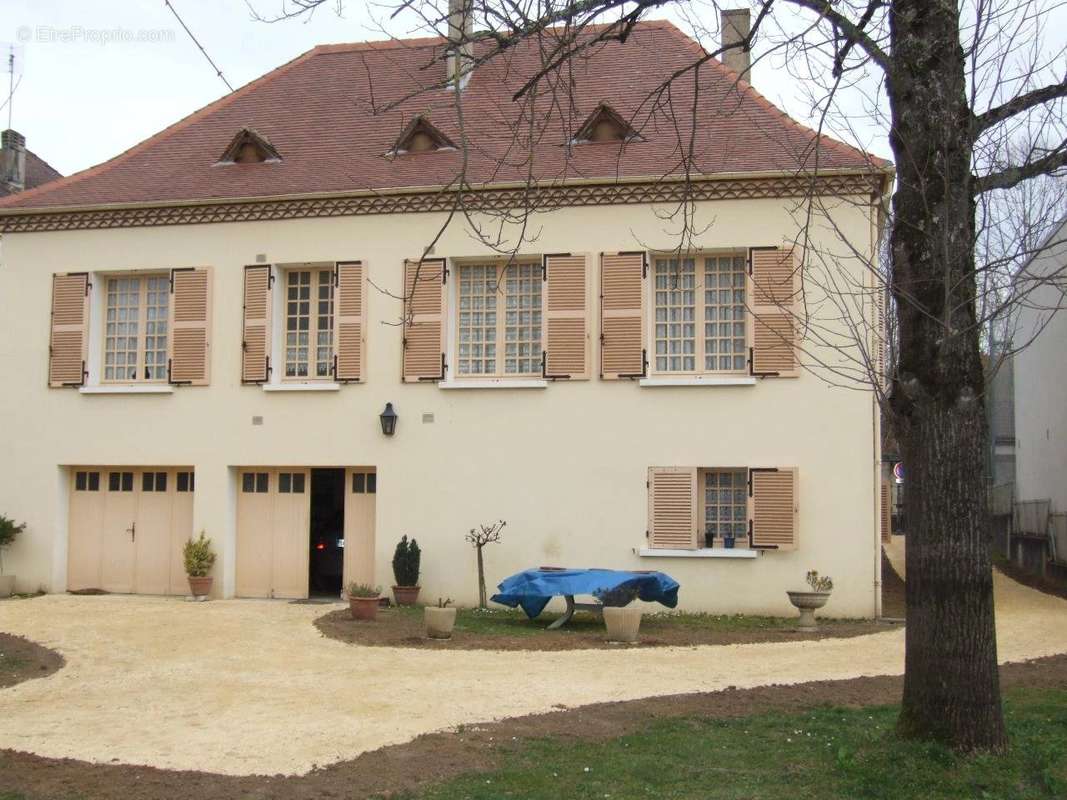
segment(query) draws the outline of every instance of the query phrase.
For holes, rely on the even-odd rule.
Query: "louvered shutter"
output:
[[[613,379],[644,377],[647,372],[644,307],[646,302],[645,279],[647,275],[647,261],[644,253],[620,253],[616,254],[602,254],[600,282],[601,292],[601,378]]]
[[[880,276],[875,275],[874,330],[872,348],[873,352],[871,358],[875,384],[880,388],[885,389],[887,385],[886,364],[887,335],[886,314],[888,288],[884,285]]]
[[[749,255],[749,295],[751,343],[750,356],[750,373],[764,377],[798,377],[799,369],[797,351],[801,269],[794,248],[751,248]]]
[[[263,383],[269,379],[270,362],[271,289],[273,281],[270,265],[251,265],[245,267],[244,282],[242,361],[242,383]]]
[[[797,545],[798,484],[796,468],[754,468],[749,471],[750,506],[749,510],[750,544],[754,549],[796,550]]]
[[[168,375],[169,382],[173,384],[207,385],[209,381],[210,360],[209,355],[210,339],[209,335],[211,310],[210,271],[205,268],[193,269],[176,269],[171,271],[170,288],[171,294]]]
[[[421,261],[406,261],[404,276],[404,299],[405,305],[402,378],[404,382],[432,381],[442,380],[444,376],[445,330],[444,322],[446,269],[444,259],[429,259]]]
[[[49,387],[77,387],[85,384],[89,315],[89,277],[87,273],[73,273],[64,275],[53,275],[53,284],[48,377]]]
[[[881,538],[882,542],[887,543],[891,542],[892,523],[891,490],[891,486],[889,482],[882,482],[880,496],[880,508]]]
[[[698,545],[697,496],[697,469],[684,467],[651,467],[648,472],[648,547],[655,549],[696,549]]]
[[[545,345],[543,355],[545,377],[551,379],[588,379],[590,375],[590,348],[587,256],[566,254],[544,256],[543,273],[545,281],[544,328]]]
[[[344,382],[361,381],[364,377],[365,316],[366,312],[365,269],[362,261],[338,262],[335,274],[335,306],[337,310],[335,341],[335,379]]]

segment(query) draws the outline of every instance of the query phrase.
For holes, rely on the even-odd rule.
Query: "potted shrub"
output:
[[[828,576],[820,576],[816,570],[810,570],[806,576],[806,580],[810,587],[810,591],[787,591],[790,601],[799,610],[798,631],[815,631],[817,627],[815,616],[815,610],[824,606],[828,600],[833,588],[832,579]]]
[[[410,541],[405,534],[396,546],[392,562],[393,571],[396,584],[392,587],[394,598],[398,606],[410,606],[416,603],[420,588],[418,582],[420,573],[421,553],[419,546],[413,537]]]
[[[353,582],[348,587],[348,595],[351,618],[358,620],[371,621],[375,620],[380,601],[380,588]]]
[[[211,546],[211,540],[205,537],[205,533],[202,531],[197,539],[191,539],[186,542],[183,549],[184,564],[192,596],[196,598],[206,597],[210,594],[214,578],[208,574],[214,564],[216,556]]]
[[[424,623],[427,637],[433,639],[451,639],[456,619],[457,608],[451,606],[451,599],[439,599],[436,606],[427,606],[424,610]]]
[[[632,585],[624,584],[613,589],[597,593],[603,606],[602,613],[609,641],[615,642],[632,643],[637,642],[642,613],[640,606],[630,605],[637,596],[637,589]]]
[[[4,549],[10,546],[23,531],[26,527],[24,523],[18,524],[5,516],[0,515],[0,598],[11,596],[14,592],[15,586],[15,575],[4,575],[2,557]]]

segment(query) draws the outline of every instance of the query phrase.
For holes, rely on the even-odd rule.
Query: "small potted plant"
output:
[[[798,631],[815,631],[817,627],[815,616],[815,610],[822,607],[827,603],[833,588],[832,579],[828,576],[820,576],[816,570],[810,570],[806,576],[806,580],[810,587],[810,591],[787,591],[790,601],[799,610]]]
[[[396,584],[392,587],[394,598],[398,606],[410,606],[416,603],[420,588],[418,584],[420,572],[421,552],[417,542],[413,537],[410,541],[405,534],[396,547],[392,562],[393,571]]]
[[[183,549],[184,565],[190,587],[191,595],[195,598],[205,598],[210,594],[213,583],[213,578],[209,573],[217,557],[211,546],[211,540],[205,537],[205,533],[202,531],[197,539],[191,539],[186,542]]]
[[[637,643],[642,614],[641,607],[630,605],[639,592],[633,584],[623,584],[612,589],[597,593],[603,607],[602,614],[607,632],[607,637],[610,642]]]
[[[348,587],[348,597],[351,617],[356,620],[372,621],[376,619],[377,612],[381,598],[381,588],[353,582]]]
[[[427,637],[433,639],[451,639],[456,619],[457,608],[451,606],[451,599],[439,599],[436,606],[427,606],[424,610],[424,623]]]
[[[5,516],[0,515],[0,598],[9,597],[14,593],[15,585],[15,575],[3,575],[3,550],[10,546],[26,527],[24,523],[18,524]]]

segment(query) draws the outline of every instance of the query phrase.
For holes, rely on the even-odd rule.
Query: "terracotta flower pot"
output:
[[[637,642],[642,613],[640,607],[616,607],[606,606],[601,610],[607,631],[607,637],[609,641],[630,643]]]
[[[787,591],[790,601],[799,611],[799,617],[797,630],[808,632],[817,630],[817,625],[815,617],[815,610],[824,606],[830,597],[830,592],[796,591]]]
[[[357,597],[349,596],[349,605],[351,617],[356,620],[373,621],[376,619],[380,598],[378,597]]]
[[[457,609],[453,607],[447,607],[443,608],[428,606],[424,610],[424,622],[427,637],[433,639],[451,639],[456,618]]]
[[[213,583],[213,576],[187,576],[192,596],[196,597],[207,596],[210,594]]]
[[[4,598],[9,597],[14,594],[15,588],[15,575],[0,575],[0,598]]]
[[[393,586],[392,589],[395,601],[398,606],[411,606],[416,604],[417,598],[420,590],[420,586]]]

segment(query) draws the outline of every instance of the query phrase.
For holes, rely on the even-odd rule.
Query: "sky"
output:
[[[66,175],[111,158],[229,91],[162,0],[3,0],[4,12],[0,21],[0,46],[5,57],[1,78],[7,83],[6,55],[13,44],[17,61],[10,125],[26,136],[28,147]],[[269,24],[254,20],[245,0],[170,0],[176,10],[235,89],[319,44],[383,39],[379,21],[389,9],[359,0],[345,0],[343,17],[334,13],[331,0],[312,17]],[[795,80],[777,63],[761,62],[754,69],[754,84],[765,96],[801,121],[814,124],[809,103]],[[859,133],[859,144],[884,157],[891,156],[884,136],[877,129]],[[408,19],[390,23],[386,29],[394,36],[417,35]],[[249,0],[265,17],[278,9],[281,0]],[[0,111],[0,127],[7,127],[8,107]],[[1,86],[0,103],[8,94],[7,85]]]

